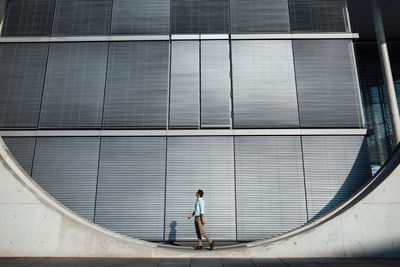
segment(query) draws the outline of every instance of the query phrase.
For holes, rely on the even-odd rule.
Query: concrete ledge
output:
[[[399,149],[383,169],[361,190],[345,203],[330,213],[311,223],[276,238],[231,247],[219,248],[213,251],[195,251],[157,244],[126,237],[103,228],[80,217],[53,198],[38,185],[20,166],[13,157],[2,140],[0,140],[0,238],[0,256],[7,257],[127,257],[150,258],[235,258],[324,257],[400,257],[400,249],[400,184]]]

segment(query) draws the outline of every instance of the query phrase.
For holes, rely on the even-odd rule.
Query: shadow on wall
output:
[[[369,165],[369,161],[368,156],[366,160],[366,155],[368,155],[366,139],[364,139],[353,165],[348,175],[340,188],[332,199],[315,215],[308,221],[312,221],[320,217],[341,204],[347,200],[367,183],[371,179],[371,175]],[[368,168],[363,168],[362,165],[368,164]]]
[[[176,236],[177,232],[176,229],[177,223],[176,221],[172,221],[170,224],[170,231],[167,243],[173,245],[177,245],[175,244],[176,240]]]

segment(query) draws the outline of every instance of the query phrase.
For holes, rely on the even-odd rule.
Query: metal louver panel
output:
[[[45,36],[49,36],[51,32],[54,10],[55,0],[11,0],[13,1],[8,1],[6,18],[2,32],[2,35],[7,36],[36,36],[40,35]]]
[[[84,42],[80,43],[51,43],[47,69],[39,126],[42,128],[99,128],[101,124],[105,81],[107,54],[108,43],[96,42],[89,43]]]
[[[231,18],[231,33],[257,33],[280,32],[289,32],[289,17],[288,4],[287,0],[231,0],[230,8]]]
[[[303,136],[303,143],[304,164],[308,209],[309,219],[311,220],[321,216],[343,202],[359,189],[364,183],[368,181],[371,175],[366,140],[363,136]]]
[[[3,139],[9,149],[13,155],[14,157],[28,174],[31,175],[32,169],[32,164],[35,146],[35,137],[3,137]]]
[[[20,44],[0,44],[0,74],[0,128],[36,128],[38,123],[38,119],[45,72],[48,48],[49,44]]]
[[[168,138],[167,174],[165,234],[165,240],[197,240],[193,219],[188,221],[186,217],[191,214],[196,200],[195,193],[199,188],[205,192],[203,198],[205,202],[205,232],[214,240],[235,240],[235,213],[234,176],[233,141],[232,137],[227,137],[172,137]]]
[[[170,0],[113,0],[112,31],[113,34],[169,34],[170,14]]]
[[[289,0],[289,6],[292,32],[344,32],[348,31],[348,25],[346,11],[346,0]]]
[[[171,77],[170,100],[170,128],[198,128],[199,126],[199,77],[199,42],[195,41],[177,41],[172,42],[171,63]]]
[[[201,128],[230,128],[230,91],[231,87],[230,82],[230,76],[229,45],[228,41],[202,41],[201,44]]]
[[[108,35],[110,32],[110,25],[112,4],[112,0],[57,0],[52,35],[56,35],[60,36],[65,35]]]
[[[294,40],[294,53],[300,115],[300,125],[303,127],[321,127],[334,128],[349,127],[358,128],[363,126],[361,110],[361,104],[359,100],[359,89],[357,83],[356,70],[353,63],[352,42],[349,40]]]
[[[168,84],[168,69],[169,46],[168,42],[114,42],[110,44],[110,53],[107,74],[107,83],[104,113],[104,128],[166,128],[167,118]]]
[[[32,177],[49,193],[56,199],[72,210],[92,221],[93,219],[95,200],[100,138],[94,137],[39,137],[37,140]]]
[[[224,33],[229,33],[229,0],[171,0],[171,33]]]
[[[241,136],[235,138],[236,195],[237,207],[237,231],[238,241],[246,241],[267,238],[289,231],[307,222],[305,196],[302,159],[300,137],[290,136]]]
[[[291,41],[283,40],[274,40],[272,41],[232,41],[232,64],[233,94],[234,128],[291,128],[298,127],[298,114],[296,90],[293,61],[292,46]]]
[[[107,228],[115,231],[135,238],[158,241],[163,239],[165,183],[165,173],[166,139],[162,137],[110,137],[108,138],[102,138],[97,199],[95,222]]]

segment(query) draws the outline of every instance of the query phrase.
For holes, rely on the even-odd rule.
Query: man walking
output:
[[[192,216],[195,216],[195,227],[198,240],[197,246],[193,249],[198,250],[202,249],[202,236],[204,236],[209,244],[210,244],[210,248],[208,249],[212,250],[215,246],[215,242],[211,240],[205,232],[204,229],[204,223],[205,225],[204,216],[204,201],[201,196],[205,195],[203,191],[199,189],[196,193],[197,200],[196,201],[194,206],[194,210],[191,215],[188,216],[188,219],[191,219]]]

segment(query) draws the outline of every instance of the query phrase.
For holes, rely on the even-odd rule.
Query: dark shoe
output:
[[[212,241],[211,245],[210,243],[210,246],[209,250],[213,250],[213,249],[215,246],[215,241]]]
[[[202,248],[202,246],[198,246],[198,245],[194,247],[194,250],[201,250]]]

